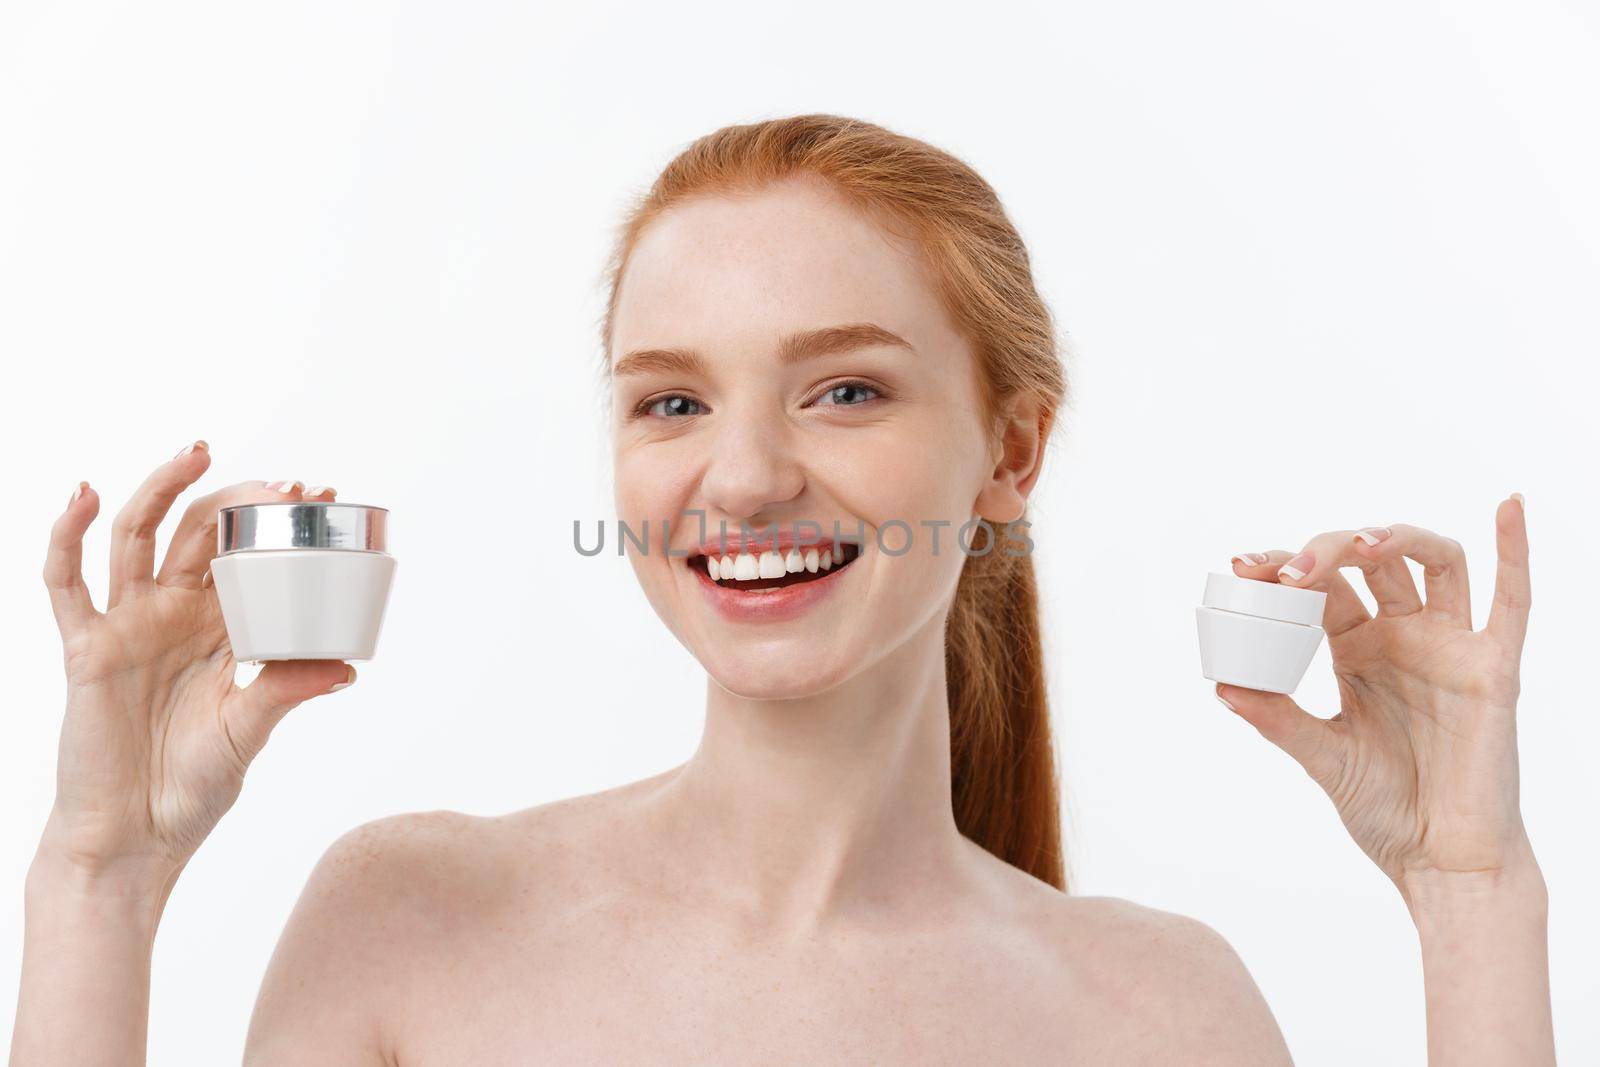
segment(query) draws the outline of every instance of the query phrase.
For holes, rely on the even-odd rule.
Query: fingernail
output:
[[[292,481],[280,481],[269,484],[266,488],[287,494],[293,493],[298,488],[302,487],[302,483],[297,480]]]
[[[1231,711],[1237,712],[1237,709],[1232,704],[1222,697],[1220,691],[1219,691],[1214,694],[1220,703],[1221,703]]]
[[[1248,566],[1254,566],[1266,563],[1268,558],[1266,554],[1258,552],[1236,554],[1230,560],[1236,562],[1241,562]]]
[[[88,487],[89,483],[81,480],[77,487],[69,500],[69,506],[77,501]]]
[[[197,440],[186,447],[176,454],[172,459],[177,459],[194,451],[198,448],[208,450],[208,446],[204,440]]]
[[[1510,497],[1516,500],[1525,512],[1525,502],[1523,496],[1520,492],[1513,492]]]
[[[332,487],[324,486],[316,486],[307,488],[304,495],[309,496],[314,496],[321,495],[322,493],[331,491]]]
[[[1367,528],[1357,531],[1355,537],[1360,539],[1370,546],[1374,546],[1391,536],[1392,531],[1386,527]]]
[[[340,690],[349,686],[355,681],[357,672],[353,666],[347,664],[347,677],[345,681],[336,684],[330,687],[327,691],[329,693]]]
[[[1304,579],[1310,568],[1314,566],[1315,558],[1313,554],[1306,552],[1302,552],[1283,565],[1278,572],[1280,579],[1287,578],[1293,581],[1299,581]]]

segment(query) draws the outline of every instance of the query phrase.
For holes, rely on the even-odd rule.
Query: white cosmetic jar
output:
[[[1207,577],[1202,604],[1196,611],[1203,675],[1210,680],[1268,692],[1291,694],[1299,684],[1325,633],[1321,625],[1327,593],[1212,571]]]
[[[398,560],[387,553],[387,508],[338,502],[294,501],[238,505],[218,510],[218,554],[209,565],[236,662],[296,659],[369,660],[374,656]]]

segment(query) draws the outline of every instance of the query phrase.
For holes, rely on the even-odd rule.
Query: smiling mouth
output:
[[[696,555],[686,561],[688,565],[719,587],[741,592],[758,592],[818,581],[847,566],[859,556],[860,546],[850,542],[830,543],[803,548],[795,547],[786,552],[736,553],[720,557]]]

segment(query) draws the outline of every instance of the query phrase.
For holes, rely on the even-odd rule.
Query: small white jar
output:
[[[1210,680],[1268,692],[1291,694],[1299,684],[1325,633],[1321,626],[1327,593],[1213,571],[1207,577],[1202,604],[1196,610],[1203,675]]]
[[[387,553],[387,509],[340,502],[293,501],[239,505],[220,509],[218,516],[218,554],[209,565],[236,662],[256,662],[287,659],[370,660],[374,656],[398,560]]]

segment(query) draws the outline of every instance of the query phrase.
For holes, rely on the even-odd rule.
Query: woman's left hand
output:
[[[1520,688],[1519,668],[1530,605],[1529,554],[1523,505],[1516,497],[1499,503],[1495,517],[1498,561],[1493,601],[1485,629],[1473,631],[1465,554],[1457,541],[1405,523],[1367,530],[1375,545],[1351,529],[1318,534],[1297,555],[1281,550],[1235,557],[1236,575],[1328,592],[1324,620],[1340,695],[1340,712],[1327,720],[1309,714],[1288,696],[1219,683],[1217,694],[1264,736],[1294,757],[1330,796],[1353,839],[1398,887],[1410,906],[1418,887],[1537,870],[1520,813],[1515,715]],[[1359,567],[1379,610],[1374,618],[1339,571],[1341,567]],[[1422,565],[1427,602],[1422,601],[1406,563],[1407,556]]]

